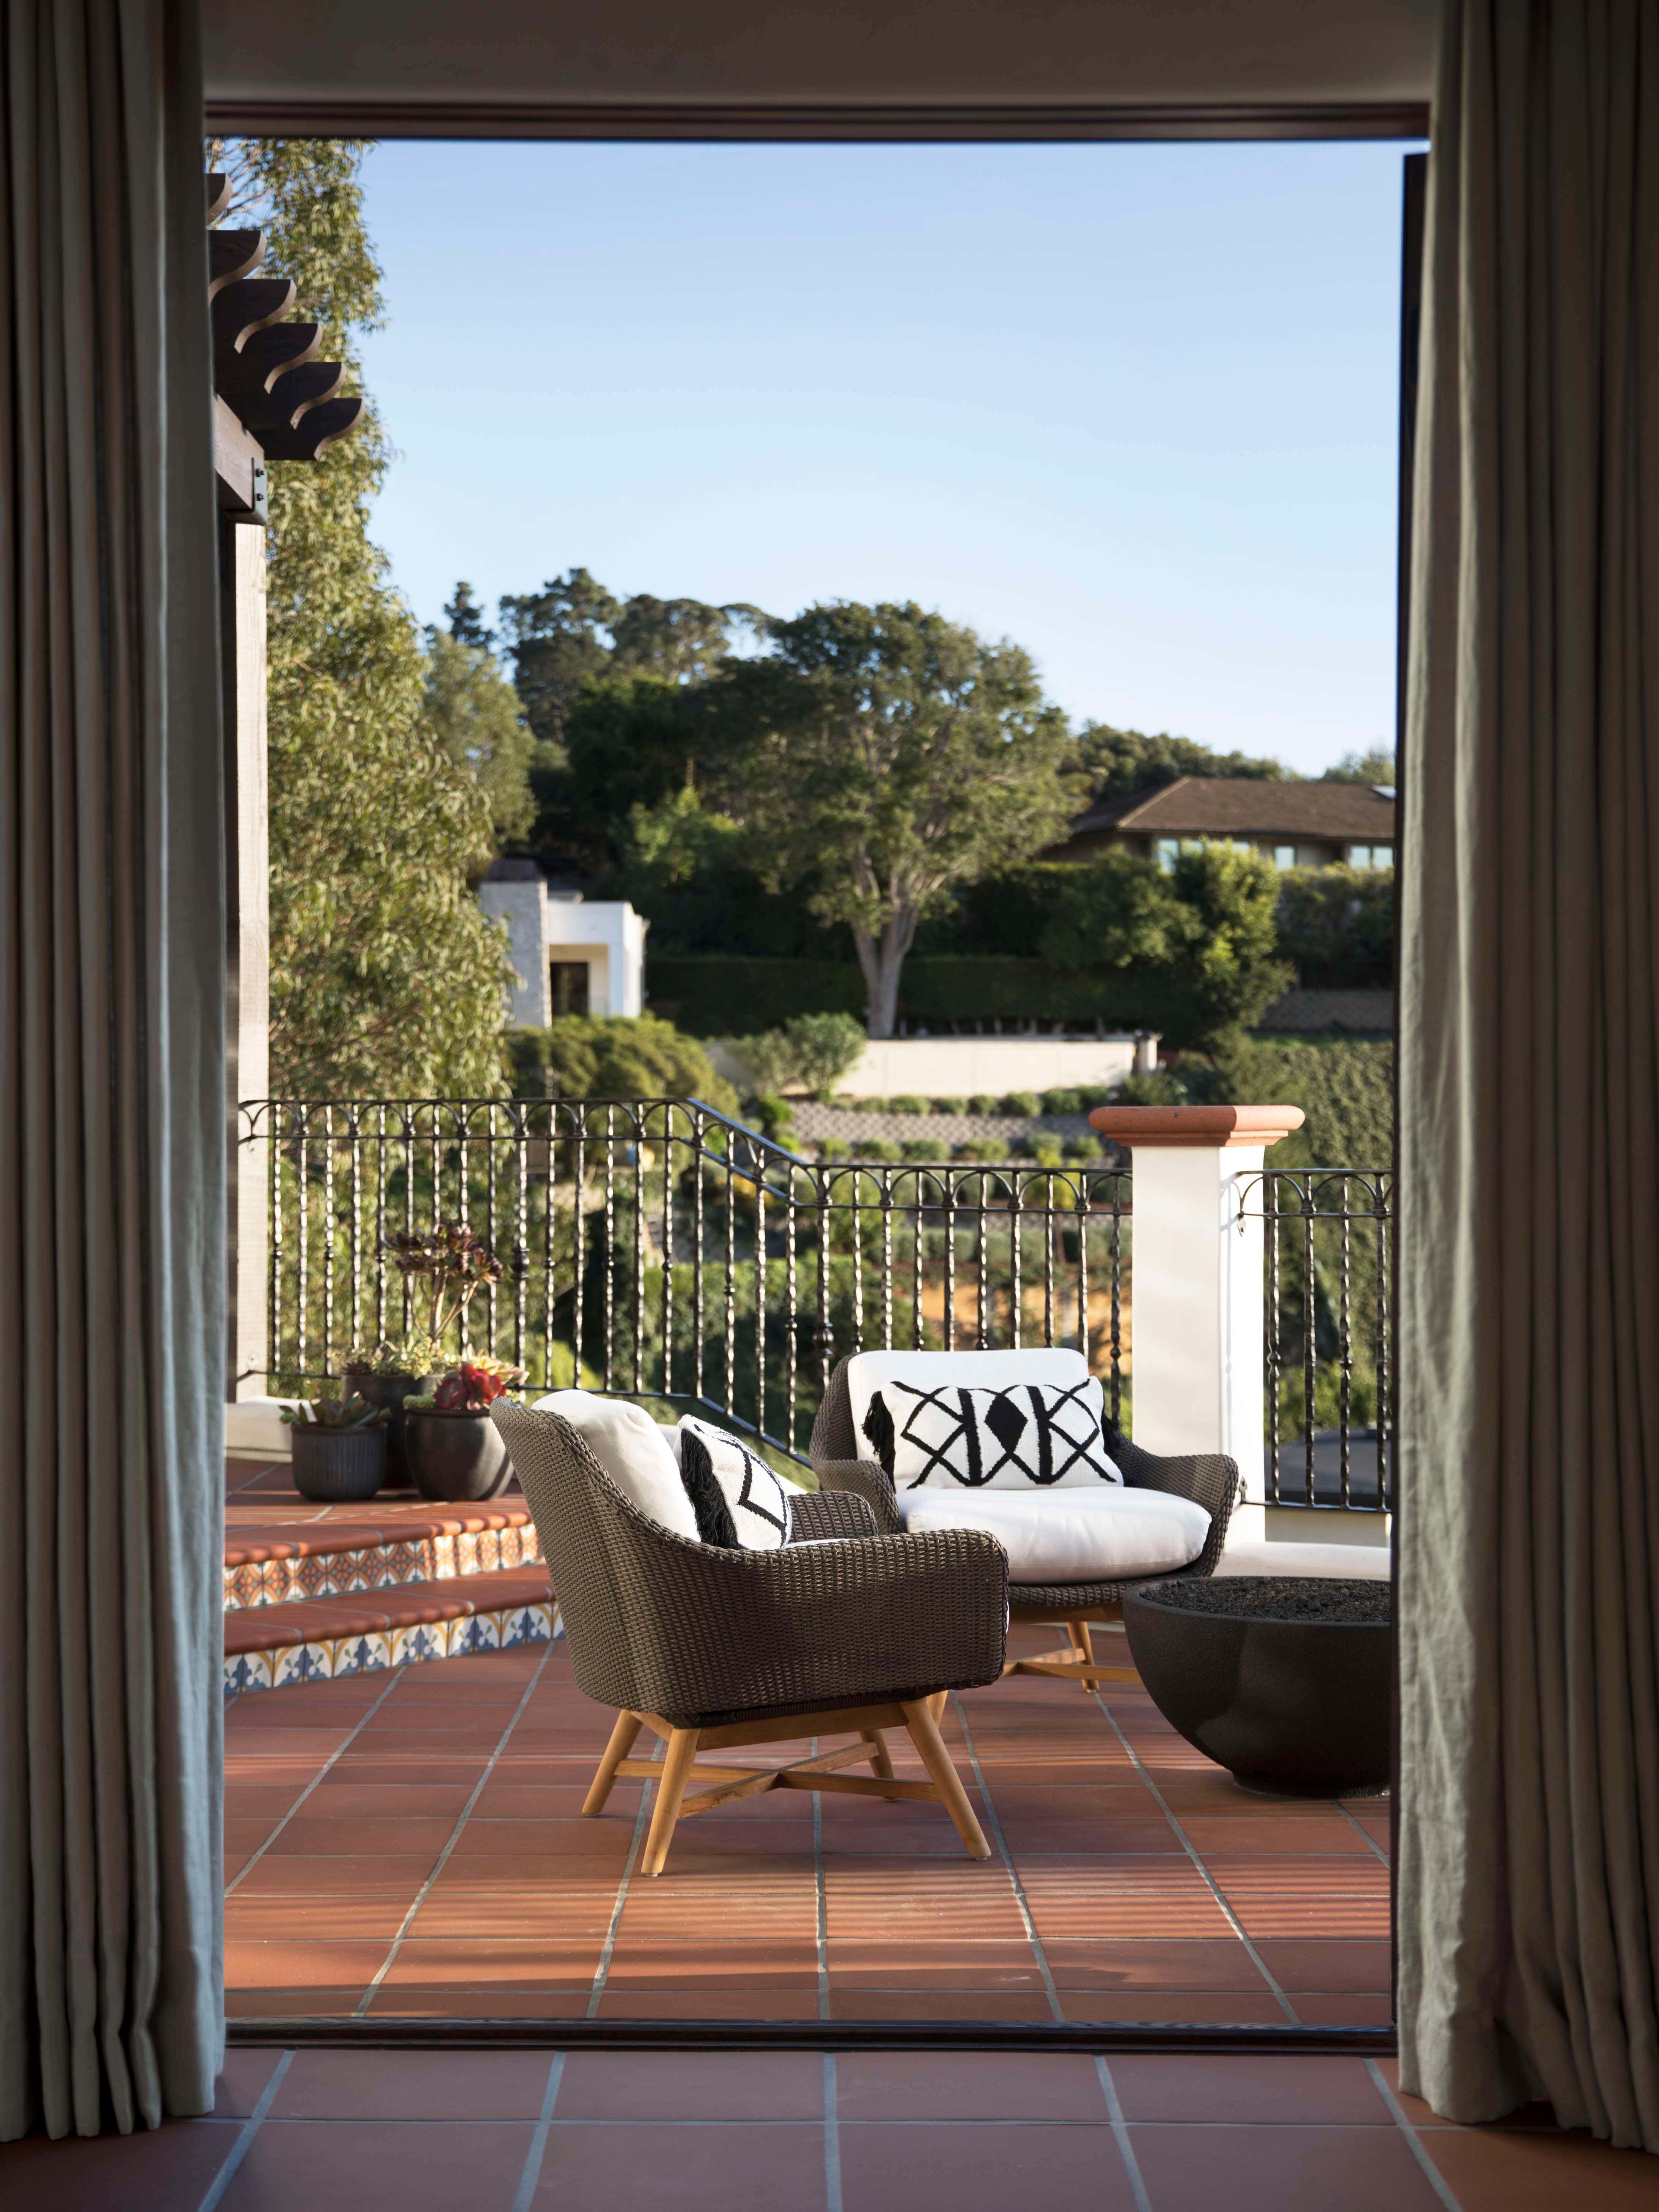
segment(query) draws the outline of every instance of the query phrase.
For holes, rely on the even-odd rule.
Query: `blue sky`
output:
[[[366,374],[400,453],[374,519],[400,585],[423,620],[435,619],[458,575],[493,600],[582,564],[615,592],[753,601],[783,614],[820,598],[912,599],[1032,651],[1049,691],[1070,714],[1275,755],[1304,772],[1392,737],[1400,146],[701,147],[385,143],[366,162],[367,219],[386,272],[388,325],[366,343]]]

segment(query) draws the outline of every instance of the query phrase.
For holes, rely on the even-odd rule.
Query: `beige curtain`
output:
[[[1401,1516],[1402,1793],[1399,1913],[1401,2079],[1449,2117],[1479,2121],[1542,2093],[1565,2124],[1659,2151],[1659,0],[1448,0],[1431,160],[1413,555],[1414,623],[1408,706],[1401,1048]]]
[[[8,1413],[0,1502],[0,2136],[128,2128],[210,2108],[220,2046],[218,1583],[223,1336],[223,948],[212,473],[199,74],[192,0],[0,0],[0,1323]]]

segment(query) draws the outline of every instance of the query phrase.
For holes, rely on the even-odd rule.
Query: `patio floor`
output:
[[[1032,1676],[952,1698],[945,1730],[994,1850],[990,1863],[969,1863],[940,1806],[779,1791],[681,1825],[662,1878],[636,1876],[645,1784],[619,1784],[602,1819],[577,1817],[612,1717],[576,1691],[564,1642],[241,1696],[227,1707],[227,1985],[232,2015],[518,2015],[562,2018],[864,2019],[1375,2023],[1388,2018],[1387,1801],[1307,1806],[1250,1798],[1173,1733],[1133,1681],[1095,1694]],[[1052,1632],[1020,1631],[1013,1649],[1052,1644]],[[1121,1636],[1106,1633],[1100,1656],[1126,1659]],[[899,1771],[922,1771],[896,1741]]]

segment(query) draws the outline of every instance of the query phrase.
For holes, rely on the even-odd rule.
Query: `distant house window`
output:
[[[1156,861],[1160,869],[1167,872],[1173,870],[1180,848],[1180,841],[1174,838],[1161,838],[1156,841],[1155,848]]]
[[[1296,848],[1293,845],[1277,845],[1273,848],[1272,857],[1274,867],[1278,870],[1293,869],[1296,865]]]
[[[589,1010],[589,967],[587,962],[556,961],[550,963],[552,1012],[555,1017],[565,1015],[586,1015]]]
[[[1394,864],[1393,848],[1388,844],[1351,845],[1347,849],[1347,866],[1356,869],[1391,868]]]

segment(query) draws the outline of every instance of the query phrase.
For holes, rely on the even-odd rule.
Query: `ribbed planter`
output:
[[[1233,1577],[1142,1585],[1125,1595],[1123,1617],[1133,1662],[1157,1709],[1183,1736],[1248,1790],[1275,1795],[1331,1797],[1370,1794],[1387,1787],[1390,1779],[1393,1636],[1390,1585],[1376,1580]]]
[[[408,1396],[427,1395],[435,1388],[436,1377],[400,1373],[381,1374],[347,1366],[343,1377],[345,1393],[359,1395],[369,1406],[386,1408],[389,1417],[383,1428],[386,1438],[383,1481],[389,1486],[403,1486],[411,1480],[406,1449],[404,1401]]]
[[[357,1502],[374,1497],[383,1479],[387,1435],[384,1425],[348,1431],[308,1425],[290,1429],[292,1472],[296,1490],[309,1501],[328,1504]]]
[[[503,1439],[487,1413],[415,1410],[406,1415],[406,1447],[412,1480],[424,1497],[437,1502],[479,1502],[494,1498],[506,1488],[512,1474]]]

